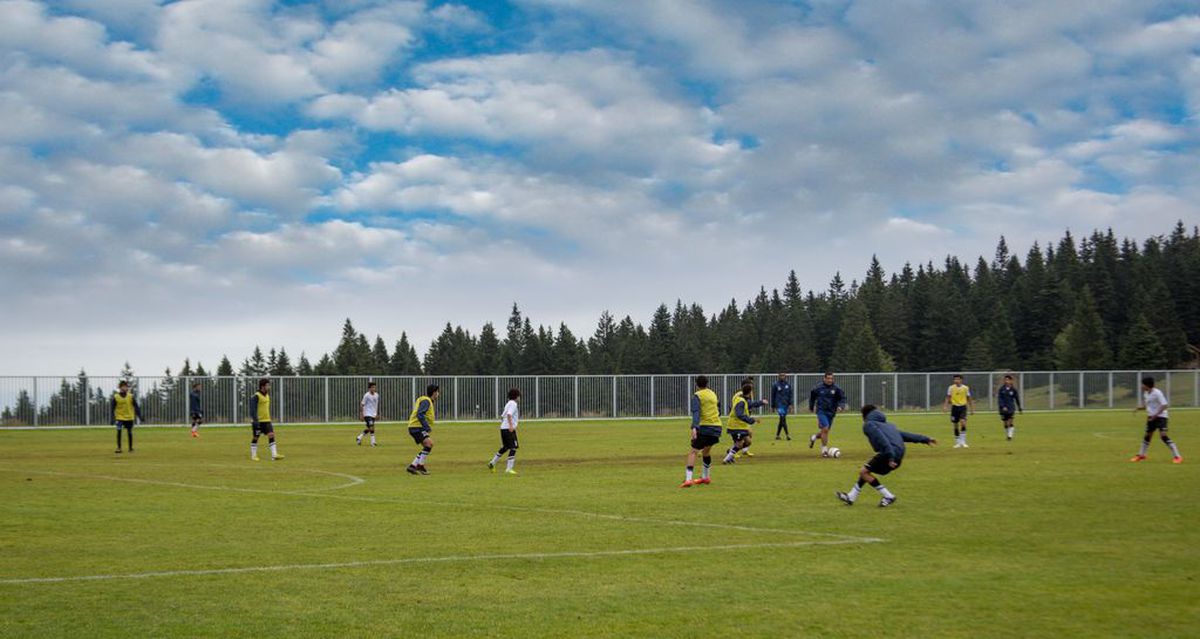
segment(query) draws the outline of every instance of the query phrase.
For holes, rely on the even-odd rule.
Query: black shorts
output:
[[[203,413],[201,412],[192,412],[189,417],[193,420],[203,420]]]
[[[254,437],[257,437],[262,434],[274,434],[272,422],[258,422],[257,425],[252,424],[252,432]]]
[[[430,436],[431,430],[424,427],[411,427],[407,430],[416,444],[423,444],[425,440]]]
[[[121,428],[132,429],[135,424],[135,420],[117,420],[115,424],[117,428]]]
[[[999,408],[999,416],[1002,421],[1007,421],[1014,418],[1015,410],[1003,407]]]
[[[519,448],[519,444],[516,431],[507,429],[500,429],[502,447],[506,449],[515,450]]]
[[[371,428],[375,427],[376,418],[372,417],[365,417],[363,418],[366,427]]]
[[[727,432],[735,443],[739,442],[742,440],[751,436],[751,431],[747,429],[727,429]]]
[[[951,422],[956,424],[960,421],[965,421],[967,417],[968,406],[964,405],[960,406],[954,404],[951,408]]]
[[[696,434],[695,438],[691,440],[691,447],[695,450],[701,450],[719,443],[722,429],[718,426],[700,426],[696,428]]]
[[[874,475],[886,475],[899,468],[903,460],[893,460],[889,457],[881,454],[877,454],[864,465],[865,469]],[[893,469],[888,462],[895,461],[897,467]]]
[[[1145,434],[1151,434],[1156,431],[1160,432],[1164,435],[1166,435],[1168,431],[1168,418],[1158,417],[1147,422]]]

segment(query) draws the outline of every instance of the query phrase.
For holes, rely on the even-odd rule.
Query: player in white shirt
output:
[[[373,447],[377,445],[375,434],[375,424],[379,417],[379,403],[380,399],[375,382],[369,382],[367,392],[363,397],[360,403],[360,419],[365,422],[365,427],[362,433],[357,436],[356,441],[357,445],[361,445],[364,436],[370,434],[370,445]]]
[[[1173,456],[1173,463],[1178,464],[1182,463],[1183,459],[1177,446],[1169,436],[1168,431],[1168,402],[1163,392],[1155,387],[1155,379],[1149,375],[1142,379],[1143,405],[1134,409],[1134,413],[1143,409],[1147,411],[1147,421],[1143,440],[1139,453],[1131,458],[1130,462],[1140,462],[1146,459],[1150,442],[1155,431],[1159,431],[1162,441],[1171,449]]]
[[[519,474],[514,469],[516,452],[519,447],[517,429],[519,421],[519,408],[518,401],[521,396],[520,390],[513,388],[508,393],[508,401],[505,406],[501,418],[500,430],[501,440],[501,446],[488,464],[488,468],[494,473],[501,457],[506,452],[508,453],[506,474],[513,475]]]

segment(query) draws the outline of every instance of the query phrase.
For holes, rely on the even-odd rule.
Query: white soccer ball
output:
[[[833,458],[840,458],[841,454],[840,448],[832,447],[826,451],[826,457]]]

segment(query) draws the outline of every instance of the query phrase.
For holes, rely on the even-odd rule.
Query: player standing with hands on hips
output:
[[[1183,459],[1178,447],[1168,435],[1168,403],[1167,399],[1161,390],[1155,387],[1155,379],[1151,376],[1147,376],[1142,379],[1143,405],[1135,408],[1134,412],[1146,410],[1147,418],[1144,436],[1139,453],[1132,458],[1130,462],[1140,462],[1146,460],[1150,442],[1155,431],[1159,433],[1163,443],[1169,447],[1173,455],[1173,463],[1178,464],[1182,463]]]
[[[775,440],[780,440],[781,434],[786,435],[787,440],[791,441],[790,433],[788,429],[787,416],[793,401],[793,393],[792,386],[787,379],[787,374],[780,372],[778,376],[778,381],[773,385],[771,393],[771,406],[777,413],[779,418]]]

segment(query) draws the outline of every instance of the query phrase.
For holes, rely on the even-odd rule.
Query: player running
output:
[[[364,421],[365,425],[363,432],[358,435],[356,439],[356,444],[361,445],[364,436],[370,434],[370,446],[373,447],[377,446],[375,434],[375,424],[379,417],[379,396],[377,390],[377,384],[369,381],[367,390],[360,402],[360,420]]]
[[[997,399],[1000,417],[1004,426],[1007,441],[1012,441],[1015,432],[1014,417],[1016,412],[1024,413],[1019,393],[1013,383],[1013,376],[1007,373],[1003,379],[1003,383],[997,392]]]
[[[736,456],[741,453],[747,456],[754,456],[748,450],[752,443],[752,431],[750,427],[758,421],[748,412],[767,404],[763,400],[749,401],[753,394],[753,384],[748,380],[743,383],[740,391],[735,394],[732,399],[727,431],[733,441],[733,445],[728,450],[723,462],[725,464],[733,464]]]
[[[826,372],[823,377],[823,381],[810,391],[809,406],[810,413],[815,412],[817,417],[819,432],[811,436],[809,445],[811,449],[819,438],[822,442],[821,451],[822,456],[827,455],[829,444],[829,435],[835,418],[838,412],[845,410],[847,402],[845,392],[834,383],[834,373]]]
[[[271,382],[267,379],[260,379],[258,386],[259,390],[251,397],[250,410],[252,421],[252,441],[250,447],[252,461],[260,461],[257,453],[258,447],[259,436],[265,433],[268,437],[272,461],[285,459],[283,455],[278,453],[275,434],[270,413],[270,402]]]
[[[111,406],[111,422],[116,428],[116,454],[122,453],[121,440],[122,427],[127,435],[129,453],[134,452],[132,432],[136,422],[142,421],[142,414],[135,393],[131,392],[128,381],[123,380],[118,383],[118,389],[112,397]]]
[[[865,484],[877,489],[881,496],[879,507],[887,507],[896,501],[896,496],[883,486],[876,476],[884,476],[899,468],[905,455],[905,442],[920,443],[932,446],[937,444],[937,440],[923,435],[904,432],[886,420],[886,416],[873,405],[867,404],[861,410],[864,419],[863,432],[876,454],[860,469],[859,477],[848,493],[836,492],[836,496],[848,506],[853,506]]]
[[[687,458],[685,480],[679,487],[688,488],[695,485],[706,485],[711,483],[710,475],[712,459],[711,448],[720,441],[722,430],[719,399],[715,392],[708,388],[708,378],[702,375],[697,377],[695,383],[697,388],[690,402],[690,408],[692,417],[690,449]],[[695,462],[698,451],[702,454],[703,468],[701,478],[693,479]]]
[[[1134,411],[1146,410],[1147,418],[1144,436],[1139,453],[1131,458],[1130,462],[1140,462],[1146,460],[1150,442],[1155,431],[1159,432],[1162,442],[1169,447],[1173,455],[1173,463],[1181,464],[1183,459],[1178,447],[1168,435],[1168,402],[1163,392],[1155,386],[1155,379],[1151,376],[1147,376],[1142,379],[1143,402],[1142,406],[1136,407]]]
[[[948,387],[942,410],[950,410],[951,421],[954,426],[954,430],[956,441],[954,448],[969,448],[966,437],[968,414],[968,409],[971,415],[975,413],[974,402],[969,386],[963,384],[963,376],[956,373],[953,377],[953,384]]]
[[[436,419],[436,412],[435,403],[440,395],[440,387],[434,384],[427,386],[426,393],[416,399],[410,416],[408,432],[415,442],[422,447],[412,462],[405,470],[410,474],[430,475],[425,466],[425,460],[432,450],[434,443],[430,434]]]
[[[514,469],[515,459],[519,445],[517,434],[517,428],[519,421],[519,408],[518,401],[521,396],[520,389],[513,388],[508,391],[508,400],[502,413],[500,426],[501,446],[488,464],[488,468],[494,473],[497,464],[504,453],[508,452],[507,466],[504,474],[513,475],[519,474]]]
[[[189,394],[189,410],[191,422],[191,437],[195,438],[199,438],[198,429],[203,422],[204,416],[202,405],[201,389],[202,385],[198,382],[192,384],[191,390]]]
[[[787,420],[787,416],[793,403],[793,395],[792,386],[787,378],[787,374],[780,372],[771,392],[771,406],[777,413],[779,417],[775,439],[780,440],[781,433],[786,436],[787,440],[791,441]]]

